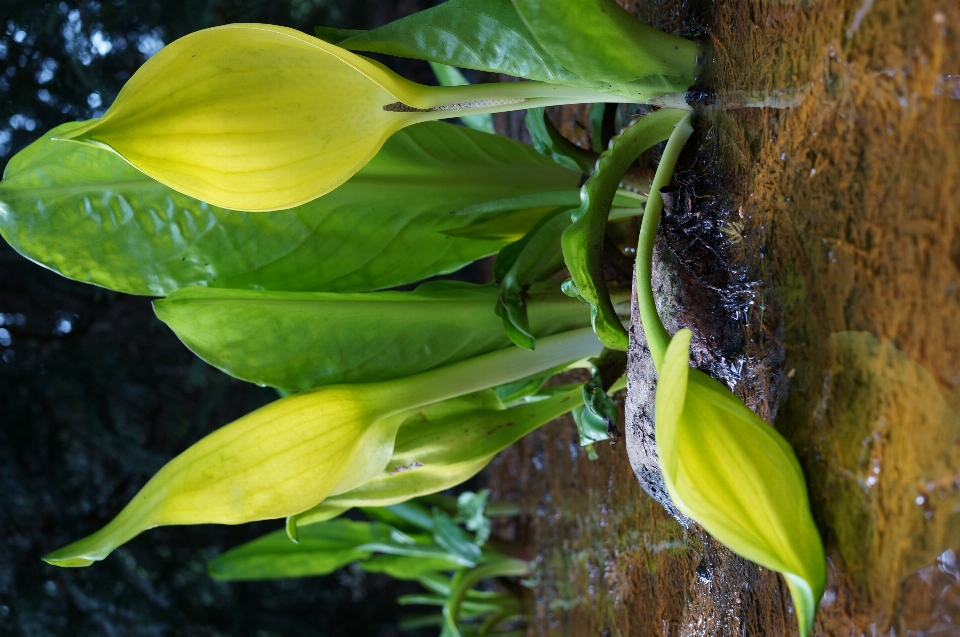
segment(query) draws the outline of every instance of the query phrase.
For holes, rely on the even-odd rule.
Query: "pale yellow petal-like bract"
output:
[[[93,534],[46,556],[44,561],[59,566],[86,566],[105,557],[116,548],[145,530],[159,526],[209,523],[232,524],[283,517],[313,507],[337,485],[359,448],[365,431],[377,418],[376,401],[356,386],[335,386],[278,400],[208,435],[166,464],[107,526]]]
[[[811,511],[802,469],[789,443],[741,402],[731,391],[688,364],[691,332],[683,329],[672,338],[665,355],[656,392],[655,419],[657,450],[666,487],[677,508],[733,551],[758,564],[783,574],[791,591],[802,636],[809,634],[825,581],[825,554]]]
[[[338,187],[371,159],[390,135],[411,122],[410,113],[385,111],[385,104],[415,102],[418,86],[361,57],[290,28],[258,24],[235,24],[198,31],[174,41],[151,58],[131,77],[105,115],[95,123],[72,131],[66,138],[108,148],[157,181],[190,196],[229,209],[264,211],[283,209],[306,203]]]

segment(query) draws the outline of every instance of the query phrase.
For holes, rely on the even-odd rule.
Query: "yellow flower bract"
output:
[[[793,597],[802,636],[809,634],[825,581],[825,558],[821,540],[811,515],[803,472],[789,443],[748,408],[733,393],[703,373],[688,366],[691,332],[683,329],[672,338],[664,358],[656,394],[656,445],[666,487],[677,508],[699,524],[719,541],[744,558],[783,574]]]
[[[145,530],[159,526],[209,523],[232,524],[284,517],[307,509],[317,504],[338,484],[359,449],[365,433],[379,418],[378,398],[356,386],[336,386],[279,400],[211,433],[166,464],[110,523],[98,532],[46,556],[44,561],[59,566],[86,566],[105,557],[114,549]]]
[[[165,47],[134,73],[104,117],[63,137],[113,150],[150,177],[187,195],[225,208],[252,211],[279,210],[306,203],[338,187],[371,159],[390,135],[411,122],[410,113],[384,111],[383,106],[399,101],[415,103],[418,86],[361,57],[293,29],[262,24],[235,24],[203,30],[186,36]]]

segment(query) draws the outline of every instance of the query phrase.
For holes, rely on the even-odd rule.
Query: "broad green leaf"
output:
[[[397,75],[383,65],[292,29],[264,24],[231,24],[191,33],[166,46],[136,71],[102,118],[57,137],[112,150],[151,177],[186,195],[229,209],[253,211],[281,210],[304,204],[337,188],[367,163],[390,136],[405,127],[425,121],[569,103],[605,101],[607,97],[589,88],[513,82],[450,87],[418,85]]]
[[[162,525],[213,523],[230,524],[290,516],[313,508],[338,487],[348,473],[358,471],[354,458],[367,442],[369,430],[379,431],[385,419],[400,425],[402,417],[421,407],[519,379],[596,352],[598,342],[588,330],[577,330],[544,339],[538,352],[509,348],[405,378],[361,385],[337,385],[280,399],[206,436],[163,467],[110,523],[100,531],[44,557],[46,562],[60,566],[88,566],[143,531]],[[393,449],[393,439],[378,442],[371,456],[382,457],[385,466]],[[360,463],[359,473],[370,472],[369,459]],[[389,446],[384,458],[381,447]]]
[[[370,558],[375,553],[382,553],[393,558],[392,566],[402,573],[402,565],[406,564],[408,570],[418,564],[431,566],[409,579],[440,570],[448,570],[475,564],[475,560],[452,556],[443,548],[433,545],[427,536],[409,536],[386,524],[345,520],[340,519],[312,525],[300,530],[299,543],[291,542],[284,531],[276,531],[220,555],[208,564],[208,571],[215,578],[225,580],[273,579],[325,575],[349,563]]]
[[[680,330],[669,343],[664,357],[656,392],[655,421],[657,451],[667,490],[678,509],[739,555],[762,566],[783,574],[791,591],[802,637],[809,634],[825,582],[825,556],[819,533],[811,515],[807,491],[802,469],[789,443],[748,408],[730,390],[688,365],[691,331]]]
[[[440,5],[411,15],[375,29],[344,38],[328,30],[318,31],[319,37],[333,36],[337,45],[352,51],[372,52],[431,61],[456,67],[505,74],[558,85],[586,88],[595,91],[617,95],[629,101],[642,102],[662,94],[677,92],[676,83],[666,80],[647,66],[633,65],[639,74],[631,82],[610,81],[573,72],[544,50],[521,19],[511,0],[449,0]],[[601,96],[586,101],[605,101]],[[688,45],[688,41],[672,38]]]
[[[573,281],[583,299],[596,309],[595,328],[600,339],[607,348],[627,351],[628,335],[613,306],[603,274],[602,257],[606,228],[611,208],[620,182],[625,172],[641,153],[655,144],[667,139],[683,116],[683,110],[662,109],[640,119],[612,140],[609,148],[601,155],[595,172],[587,179],[581,190],[582,205],[573,215],[573,223],[563,231],[562,244],[564,259]]]
[[[257,580],[325,575],[355,561],[368,559],[373,552],[362,547],[384,538],[389,539],[389,526],[339,519],[303,528],[300,533],[299,544],[292,543],[283,531],[274,532],[223,553],[208,563],[208,573],[217,580]]]
[[[380,27],[339,40],[336,44],[351,51],[372,52],[431,61],[451,66],[503,74],[557,84],[587,85],[591,83],[564,68],[542,49],[525,26],[509,0],[449,0],[437,6],[418,12]]]
[[[663,76],[664,93],[685,92],[694,82],[699,72],[698,59],[700,48],[695,42],[664,33],[637,20],[613,0],[513,0],[513,5],[534,38],[553,59],[578,75],[597,81],[627,83],[649,76]]]
[[[455,67],[434,62],[429,62],[430,65],[441,86],[462,86],[470,84],[463,74]],[[491,114],[478,115],[461,117],[460,120],[464,125],[472,129],[492,134],[496,134],[494,127],[493,119]]]
[[[453,282],[432,282],[406,293],[396,291],[351,294],[186,288],[153,303],[158,317],[170,326],[190,349],[215,367],[246,381],[297,391],[327,384],[382,381],[409,375],[511,346],[493,309],[497,301],[496,287]],[[589,314],[582,306],[560,294],[537,293],[529,302],[532,333],[541,337],[589,325]]]
[[[51,141],[47,135],[16,155],[7,166],[0,188],[0,232],[19,253],[68,277],[128,293],[163,296],[185,286],[299,290],[356,291],[392,287],[450,271],[497,251],[504,241],[475,241],[441,235],[439,231],[469,224],[472,220],[451,218],[449,210],[495,199],[575,187],[578,175],[555,166],[527,146],[508,139],[442,123],[426,123],[397,132],[367,166],[339,189],[304,206],[267,215],[224,210],[189,198],[149,178],[112,153],[85,145]],[[81,123],[69,123],[50,131],[54,135],[81,127]]]

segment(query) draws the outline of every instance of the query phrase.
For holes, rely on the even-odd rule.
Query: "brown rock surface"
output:
[[[960,635],[960,575],[955,551],[960,541],[960,195],[960,4],[933,0],[853,0],[795,3],[736,0],[716,5],[666,1],[626,3],[641,19],[678,34],[706,33],[715,55],[713,82],[724,110],[704,111],[674,179],[682,189],[676,214],[665,216],[658,244],[657,287],[668,328],[691,327],[697,333],[693,363],[727,384],[793,444],[804,468],[830,561],[828,585],[815,628],[816,635]],[[605,447],[591,464],[576,444],[572,422],[554,423],[499,458],[490,478],[500,497],[518,499],[528,515],[502,531],[533,542],[539,563],[535,602],[535,635],[793,635],[797,628],[782,579],[735,557],[692,524],[686,530],[671,518],[656,463],[652,433],[653,371],[636,321],[632,335],[625,446]],[[566,136],[584,145],[590,142],[584,109],[555,112]],[[794,99],[795,107],[784,110],[732,108],[738,100]]]

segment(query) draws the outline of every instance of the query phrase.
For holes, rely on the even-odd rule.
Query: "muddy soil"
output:
[[[668,31],[701,38],[711,46],[714,68],[709,81],[718,92],[720,109],[701,112],[676,176],[681,193],[677,212],[663,220],[657,251],[658,289],[668,328],[691,327],[696,333],[694,363],[724,382],[792,442],[807,476],[814,513],[827,547],[830,577],[815,628],[815,635],[960,636],[960,320],[960,4],[943,0],[855,0],[790,3],[740,0],[696,5],[668,1],[623,3],[639,18]],[[499,497],[521,501],[526,516],[500,532],[535,546],[538,564],[532,634],[588,636],[795,635],[795,619],[783,579],[734,556],[694,525],[677,523],[661,485],[653,447],[651,398],[654,378],[640,330],[633,326],[625,444],[600,449],[600,460],[591,463],[576,443],[572,422],[556,422],[502,455],[489,477]],[[584,145],[591,143],[584,110],[568,108],[554,114],[565,135]],[[738,109],[738,103],[770,98],[793,103],[789,109]]]

